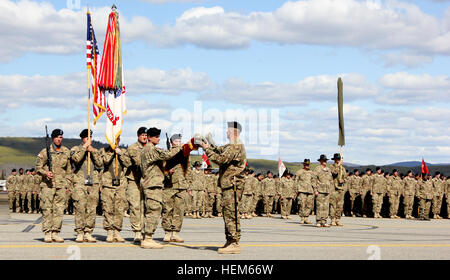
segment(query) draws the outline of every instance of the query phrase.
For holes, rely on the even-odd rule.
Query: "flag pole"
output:
[[[88,64],[87,68],[88,68],[87,74],[88,76],[88,141],[90,144],[91,140],[91,127],[90,129],[91,121],[91,116],[90,112],[91,102],[91,82],[90,77],[92,69],[91,68],[91,64]],[[88,175],[89,177],[91,173],[90,171],[90,167],[91,155],[89,151],[88,152],[88,159],[87,157],[88,164],[87,169]],[[87,13],[88,17],[90,13],[88,9]],[[91,52],[93,47],[95,46],[91,46]],[[91,56],[91,60],[92,62],[92,58]],[[87,27],[90,28],[90,26]]]

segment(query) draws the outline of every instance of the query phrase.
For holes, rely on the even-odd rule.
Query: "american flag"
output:
[[[92,83],[91,82],[93,97],[93,103],[94,125],[100,117],[106,110],[106,101],[105,94],[99,90],[97,80],[97,56],[99,53],[99,51],[95,34],[92,24],[90,11],[87,14],[87,66]]]

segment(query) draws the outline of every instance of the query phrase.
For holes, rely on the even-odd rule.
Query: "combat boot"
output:
[[[218,217],[222,217],[223,216],[222,213],[218,213]]]
[[[201,217],[203,218],[207,218],[207,213],[206,212],[202,214]]]
[[[111,243],[115,242],[114,241],[114,232],[113,230],[109,230],[108,229],[107,234],[106,242]]]
[[[64,239],[59,236],[59,232],[54,231],[52,232],[52,236],[51,236],[53,241],[59,243],[63,243],[64,241]]]
[[[292,219],[292,217],[288,215],[288,216],[285,217],[290,220]]]
[[[84,239],[84,234],[82,233],[78,233],[77,238],[76,236],[75,242],[79,243],[83,243]]]
[[[306,224],[311,224],[313,223],[309,221],[308,218],[303,218],[305,219],[304,222]]]
[[[219,254],[240,254],[241,252],[240,246],[237,242],[233,242],[227,246],[223,248],[219,248],[218,251]]]
[[[135,236],[133,242],[136,244],[141,242],[143,238],[142,237],[142,233],[140,232],[135,232]]]
[[[343,224],[339,221],[341,220],[336,220],[336,225],[339,226],[343,226]]]
[[[257,217],[258,216],[254,211],[252,214],[253,217]]]
[[[305,218],[301,218],[300,223],[300,224],[304,224],[305,222]]]
[[[214,218],[214,217],[212,213],[213,212],[209,212],[208,217],[210,218]]]
[[[316,227],[322,227],[322,224],[319,222],[317,222],[316,225]]]
[[[324,227],[328,227],[326,228],[330,227],[330,225],[325,223],[324,223],[320,226]]]
[[[172,231],[166,231],[163,239],[163,242],[170,242],[171,240],[172,235]]]
[[[336,226],[337,225],[334,218],[333,220],[332,218],[330,226]]]
[[[172,242],[183,243],[184,241],[178,234],[178,232],[174,231],[173,233],[172,231],[172,236],[170,240]]]
[[[92,243],[96,243],[97,241],[91,234],[90,232],[85,232],[84,237],[84,241],[87,242]]]
[[[47,243],[52,243],[52,239],[51,232],[45,232],[44,242]]]
[[[118,230],[114,230],[114,240],[115,242],[124,243],[125,241],[120,235]]]
[[[158,243],[153,240],[151,235],[145,235],[145,239],[141,242],[141,248],[148,249],[162,249],[164,246]]]

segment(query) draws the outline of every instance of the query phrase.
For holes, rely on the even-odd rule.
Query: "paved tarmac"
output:
[[[48,244],[44,243],[41,228],[41,214],[22,214],[12,213],[9,219],[0,219],[0,260],[60,260],[71,259],[94,260],[98,259],[107,260],[275,260],[364,260],[371,259],[394,260],[411,260],[450,259],[450,219],[425,221],[398,219],[378,219],[343,217],[344,227],[317,228],[312,225],[300,225],[298,217],[292,216],[293,220],[282,220],[278,214],[273,218],[258,217],[250,220],[242,220],[242,253],[238,255],[220,255],[215,251],[225,243],[223,218],[206,219],[185,218],[181,234],[186,243],[168,244],[161,250],[146,250],[132,244],[134,234],[130,229],[129,219],[125,218],[122,234],[127,243],[106,243],[106,231],[102,228],[103,218],[98,216],[96,227],[93,235],[100,241],[96,243],[75,243],[74,222],[73,216],[65,215],[61,235],[66,241],[61,244],[54,243]],[[158,242],[162,242],[164,231],[159,227],[154,237]],[[314,216],[310,216],[310,221],[314,221]]]

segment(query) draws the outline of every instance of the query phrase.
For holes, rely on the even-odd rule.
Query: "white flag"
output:
[[[122,89],[114,93],[114,91],[109,91],[108,95],[107,106],[106,131],[105,136],[112,149],[115,149],[117,145],[116,140],[122,133],[123,120],[123,116],[126,115],[126,102],[125,97],[126,89],[122,78]]]
[[[279,177],[282,177],[286,169],[286,168],[283,162],[282,162],[280,157],[279,156],[278,169],[279,173]]]

